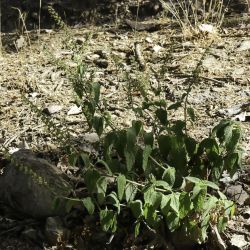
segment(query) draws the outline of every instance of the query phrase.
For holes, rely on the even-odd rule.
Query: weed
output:
[[[20,9],[13,7],[12,8],[18,11],[19,15],[19,22],[22,22],[20,23],[19,24],[19,29],[21,30],[21,34],[25,33],[23,32],[25,31],[27,38],[29,46],[31,46],[31,42],[30,39],[26,25],[25,20],[27,16],[27,13],[22,13]]]
[[[131,127],[119,129],[114,127],[107,117],[110,117],[102,102],[100,91],[101,86],[90,78],[86,78],[87,66],[82,63],[78,65],[76,73],[71,77],[74,90],[78,98],[78,104],[82,109],[90,129],[94,129],[100,138],[99,147],[103,149],[103,153],[94,162],[86,153],[73,153],[70,158],[73,165],[76,162],[82,162],[82,173],[88,192],[88,196],[81,200],[77,199],[68,199],[68,210],[77,202],[82,202],[89,214],[98,213],[102,230],[114,233],[118,230],[119,218],[125,207],[131,210],[134,217],[134,233],[136,238],[140,233],[140,226],[145,225],[153,231],[158,232],[163,225],[171,232],[185,233],[196,242],[201,243],[206,241],[209,227],[216,228],[221,232],[225,227],[227,221],[232,217],[235,208],[233,202],[228,200],[219,190],[218,181],[223,171],[227,170],[232,176],[241,165],[241,149],[239,145],[241,134],[241,130],[238,123],[228,120],[221,121],[212,131],[208,137],[199,142],[187,134],[187,119],[195,120],[194,111],[188,107],[188,96],[193,86],[199,79],[200,67],[204,54],[193,72],[193,78],[186,92],[178,102],[168,106],[165,99],[150,100],[145,93],[142,105],[132,109],[142,118],[134,120]],[[185,119],[171,122],[168,118],[170,112],[174,112],[183,106]],[[143,116],[148,118],[148,112],[152,114],[151,121],[152,126],[150,132],[146,131]],[[111,132],[105,133],[105,127],[111,127]]]

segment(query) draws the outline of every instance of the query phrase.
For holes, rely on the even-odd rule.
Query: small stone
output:
[[[148,36],[145,40],[149,43],[153,43],[153,40],[149,37]]]
[[[108,59],[108,57],[109,53],[107,51],[103,50],[97,50],[96,49],[95,54],[99,55],[102,59]]]
[[[86,58],[87,60],[94,61],[99,59],[101,57],[97,54],[90,54],[92,55],[87,55]]]
[[[237,247],[237,249],[242,249],[243,247],[247,246],[248,243],[245,239],[244,235],[240,235],[234,234],[231,238],[230,243],[231,241],[232,246]]]
[[[247,200],[249,197],[249,196],[245,190],[243,189],[241,185],[233,185],[226,188],[226,195],[230,196],[228,197],[230,198],[240,205],[243,205]]]
[[[162,46],[156,45],[153,47],[153,51],[156,53],[157,53],[164,48],[160,47]]]
[[[59,71],[57,72],[52,72],[51,74],[51,78],[52,82],[55,82],[59,80],[61,76],[61,73],[63,73]]]
[[[11,159],[11,163],[5,167],[3,175],[0,175],[0,200],[5,202],[9,206],[16,211],[29,217],[38,218],[44,218],[52,216],[60,216],[66,214],[66,205],[65,200],[60,199],[57,206],[54,206],[56,197],[68,197],[72,190],[72,188],[65,174],[55,166],[43,159],[36,156],[32,151],[26,149],[22,149],[12,154]]]
[[[104,59],[98,59],[100,60],[96,60],[95,63],[96,65],[102,68],[107,68],[108,66],[108,61]]]
[[[97,133],[87,133],[83,135],[83,139],[88,142],[91,143],[95,143],[99,141],[99,137]]]
[[[117,57],[121,59],[125,59],[126,57],[126,53],[122,52],[119,52],[113,51],[112,54],[114,57]]]
[[[82,37],[77,37],[79,38],[76,38],[75,42],[79,45],[81,45],[85,43],[86,41],[86,39]]]
[[[22,36],[20,36],[20,38],[16,40],[15,44],[16,44],[17,49],[21,49],[22,47],[26,46],[26,42],[24,37]]]
[[[240,51],[238,52],[248,50],[250,49],[250,40],[245,40],[245,42],[244,40],[236,50],[236,51]]]
[[[205,32],[215,34],[217,31],[216,27],[210,24],[202,24],[198,26],[198,27],[201,32]]]
[[[61,111],[63,107],[60,105],[52,105],[50,106],[49,106],[43,109],[43,112],[49,115],[51,115],[55,113],[57,113]]]
[[[82,113],[82,108],[77,106],[78,105],[75,105],[71,106],[71,107],[67,113],[67,115],[77,115],[81,113]]]

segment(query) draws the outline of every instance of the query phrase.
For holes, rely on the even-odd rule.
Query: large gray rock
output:
[[[31,217],[38,218],[52,216],[62,215],[66,213],[65,208],[65,200],[62,198],[69,196],[72,188],[67,180],[67,176],[57,168],[45,160],[37,157],[30,150],[22,149],[12,155],[10,164],[4,168],[4,172],[0,177],[0,200],[18,212]],[[59,198],[59,202],[55,207],[55,202],[56,198]]]

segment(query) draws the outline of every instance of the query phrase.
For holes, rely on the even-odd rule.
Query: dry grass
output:
[[[174,1],[170,0],[168,1],[160,0],[164,9],[168,12],[172,14],[173,18],[178,22],[181,28],[184,35],[196,34],[199,30],[198,27],[202,24],[211,24],[216,27],[220,27],[222,25],[226,8],[223,3],[223,0],[190,0],[186,1],[180,0]]]

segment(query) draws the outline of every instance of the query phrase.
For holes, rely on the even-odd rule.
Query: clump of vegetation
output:
[[[224,16],[226,11],[226,7],[224,1],[218,0],[210,1],[199,1],[195,0],[181,1],[180,0],[176,1],[168,1],[160,0],[164,9],[172,14],[173,18],[177,21],[184,35],[195,34],[199,33],[199,26],[206,24],[211,24],[218,28],[223,24]]]
[[[198,243],[202,243],[207,240],[209,228],[216,228],[221,232],[225,229],[226,223],[233,216],[235,207],[233,202],[227,199],[225,195],[219,191],[218,182],[224,169],[232,175],[241,167],[241,149],[239,145],[241,137],[241,130],[238,123],[230,120],[223,120],[213,128],[210,135],[199,142],[188,134],[187,124],[189,120],[195,122],[194,110],[188,106],[188,97],[193,83],[199,80],[200,61],[193,73],[193,79],[189,79],[189,87],[180,100],[171,105],[167,105],[166,99],[161,98],[161,90],[155,90],[156,100],[151,100],[144,91],[143,95],[144,99],[141,106],[131,106],[139,119],[134,120],[131,127],[119,129],[114,127],[107,110],[105,101],[100,96],[100,84],[92,81],[91,77],[87,78],[87,66],[80,62],[74,75],[70,75],[77,98],[76,104],[81,107],[90,129],[94,129],[100,138],[99,147],[102,153],[93,160],[89,154],[73,151],[70,157],[72,164],[80,163],[83,178],[88,191],[87,197],[76,202],[82,202],[89,214],[98,213],[102,230],[114,233],[119,229],[119,219],[125,211],[130,210],[134,218],[134,233],[136,238],[140,233],[140,226],[145,225],[157,234],[161,234],[164,227],[171,232],[176,232]],[[169,112],[174,112],[179,108],[184,108],[184,120],[169,121]],[[75,199],[68,202],[69,210],[76,201]],[[152,114],[152,118],[148,118],[148,112]],[[145,129],[150,124],[151,131]],[[109,127],[109,132],[105,133],[105,129]]]

